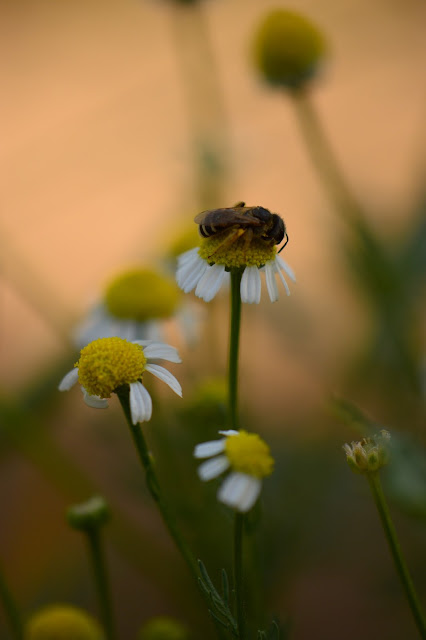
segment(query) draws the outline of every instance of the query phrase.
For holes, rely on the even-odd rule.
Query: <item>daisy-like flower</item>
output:
[[[172,318],[176,318],[182,326],[184,333],[188,318],[192,315],[181,304],[181,293],[172,278],[154,270],[145,268],[135,268],[125,271],[116,276],[107,286],[100,301],[77,327],[74,333],[74,342],[80,349],[93,340],[100,338],[117,336],[130,341],[138,339],[162,340],[163,330],[165,323]]]
[[[227,230],[202,239],[200,247],[193,248],[179,256],[176,277],[179,286],[186,294],[195,288],[195,295],[208,302],[212,300],[218,292],[223,284],[229,282],[229,272],[234,269],[242,271],[240,291],[242,303],[259,303],[261,295],[261,270],[265,275],[267,290],[272,303],[278,300],[278,288],[275,276],[277,274],[289,296],[290,292],[284,273],[294,282],[295,276],[291,268],[277,253],[276,246],[255,235],[248,243],[245,234],[232,242],[227,242],[227,236],[234,231]]]
[[[79,359],[72,370],[65,375],[59,386],[59,391],[67,391],[79,381],[82,388],[84,399],[87,405],[96,408],[106,408],[111,394],[127,385],[129,389],[130,409],[133,424],[150,420],[152,413],[152,403],[150,395],[142,383],[143,376],[146,370],[163,381],[178,395],[182,396],[181,386],[176,378],[165,368],[150,361],[160,359],[175,363],[182,362],[175,347],[158,342],[139,340],[131,342],[118,337],[96,339],[81,350]]]
[[[207,481],[217,477],[229,469],[231,470],[221,485],[218,491],[218,499],[225,504],[241,512],[247,512],[253,507],[261,491],[262,478],[272,474],[274,463],[268,446],[258,435],[242,431],[229,430],[218,432],[225,437],[218,440],[206,442],[196,446],[194,452],[196,459],[209,458],[198,467],[198,474],[201,480]]]

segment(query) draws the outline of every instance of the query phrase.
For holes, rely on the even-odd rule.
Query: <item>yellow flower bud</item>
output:
[[[291,89],[298,89],[315,76],[319,65],[322,61],[326,52],[326,44],[322,33],[312,22],[297,12],[278,9],[269,13],[260,25],[255,38],[255,59],[256,65],[262,74],[270,84]]]
[[[66,604],[64,605],[51,605],[37,612],[28,622],[25,629],[24,640],[104,640],[104,635],[100,626],[96,620],[83,610]]]
[[[144,625],[139,634],[138,640],[189,640],[190,636],[186,627],[176,619],[164,616],[160,616],[151,619]]]

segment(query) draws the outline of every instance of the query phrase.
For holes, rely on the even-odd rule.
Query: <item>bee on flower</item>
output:
[[[267,290],[272,303],[278,300],[278,288],[275,276],[278,274],[288,296],[290,291],[284,275],[295,281],[294,272],[279,254],[288,242],[286,227],[281,217],[260,206],[248,207],[242,202],[233,207],[202,212],[195,217],[202,238],[200,246],[187,251],[179,256],[176,277],[179,287],[186,293],[195,289],[195,295],[208,302],[212,300],[223,285],[229,282],[230,272],[241,272],[240,294],[242,302],[259,304],[261,295],[261,271],[265,274]],[[283,243],[278,252],[276,246]]]
[[[120,391],[125,387],[129,388],[130,411],[133,424],[150,420],[152,413],[152,401],[149,393],[143,384],[144,373],[148,372],[166,383],[177,395],[182,396],[181,386],[175,376],[163,367],[156,363],[156,360],[164,360],[174,363],[182,362],[175,347],[163,343],[141,340],[130,342],[119,337],[110,337],[95,340],[81,350],[79,359],[72,370],[65,375],[59,386],[59,391],[68,391],[79,381],[82,388],[84,399],[87,405],[96,408],[106,408],[111,395]]]
[[[224,438],[199,444],[195,447],[194,454],[195,458],[200,459],[208,458],[198,468],[198,474],[201,480],[208,481],[219,476],[226,471],[231,470],[219,488],[217,496],[219,500],[228,506],[242,513],[249,511],[254,505],[259,497],[262,485],[262,479],[272,473],[274,465],[274,460],[270,454],[269,446],[256,434],[249,433],[243,430],[218,431]]]

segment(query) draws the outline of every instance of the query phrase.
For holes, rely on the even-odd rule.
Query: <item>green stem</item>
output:
[[[101,617],[106,633],[107,640],[115,640],[117,636],[115,629],[108,575],[106,565],[102,544],[100,530],[97,526],[87,530],[86,531],[94,575],[95,582],[98,595]]]
[[[398,575],[405,593],[418,630],[422,639],[426,640],[426,625],[417,595],[410,575],[403,556],[397,536],[384,495],[378,472],[366,474],[368,479],[372,493],[382,524],[395,566]]]
[[[299,124],[314,166],[330,194],[332,200],[335,204],[338,211],[343,214],[347,222],[358,224],[364,218],[362,208],[352,193],[340,168],[338,162],[330,145],[317,111],[311,98],[310,89],[304,89],[293,92],[294,101]]]
[[[3,605],[12,635],[15,640],[23,640],[24,634],[23,625],[19,611],[14,599],[7,585],[2,571],[0,569],[0,599]]]
[[[234,531],[234,583],[236,603],[236,613],[238,628],[238,636],[239,640],[245,640],[245,616],[244,603],[243,580],[243,546],[244,524],[244,515],[240,513],[236,512],[235,516]]]
[[[231,309],[230,330],[229,353],[228,397],[230,425],[232,429],[238,429],[238,366],[239,342],[241,319],[241,301],[240,286],[242,275],[241,270],[231,270]]]
[[[117,392],[117,393],[126,418],[139,459],[145,472],[146,483],[149,491],[160,512],[165,525],[177,547],[197,581],[199,576],[198,567],[195,559],[185,540],[183,538],[179,530],[162,497],[159,484],[153,463],[140,424],[133,425],[131,418],[128,389]]]

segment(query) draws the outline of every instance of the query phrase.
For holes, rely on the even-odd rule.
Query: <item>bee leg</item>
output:
[[[213,253],[208,256],[208,260],[209,259],[220,249],[229,245],[231,245],[241,237],[248,230],[240,228],[236,228],[233,232],[228,234],[226,237],[213,252]]]

